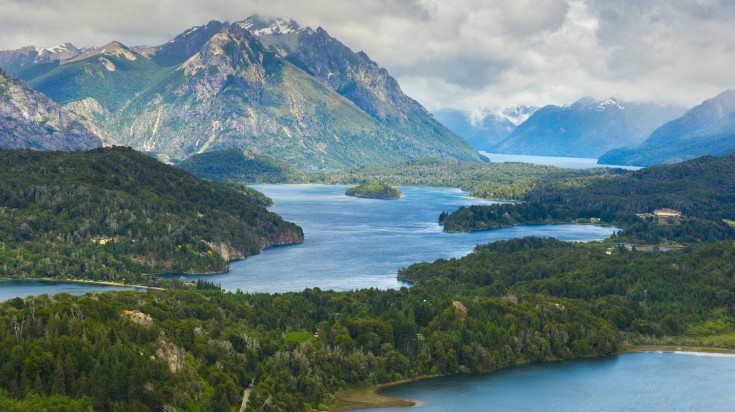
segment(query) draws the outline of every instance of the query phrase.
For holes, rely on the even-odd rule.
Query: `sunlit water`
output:
[[[551,225],[523,226],[469,233],[445,233],[437,222],[439,214],[443,211],[451,212],[462,206],[487,202],[466,197],[463,191],[450,189],[401,187],[404,197],[394,200],[361,199],[344,195],[347,186],[306,185],[257,185],[253,187],[271,197],[277,205],[271,209],[286,219],[302,226],[306,238],[302,245],[276,247],[242,261],[233,263],[228,273],[220,275],[188,276],[189,279],[203,278],[222,285],[225,289],[252,292],[275,292],[298,291],[308,288],[347,290],[373,287],[382,289],[395,288],[404,285],[396,279],[396,271],[413,263],[463,256],[471,252],[476,245],[498,240],[528,236],[550,236],[565,240],[583,241],[608,237],[616,228],[587,225]]]
[[[390,408],[368,410],[373,412],[402,411],[430,412],[449,411],[463,412],[488,411],[498,412],[515,411],[625,411],[735,411],[735,356],[674,353],[640,353],[623,355],[600,359],[536,364],[511,368],[492,373],[432,379],[390,388],[382,392],[386,395],[418,400],[424,405],[409,409]]]
[[[631,166],[609,165],[597,164],[597,159],[591,158],[577,158],[565,157],[543,156],[522,155],[502,154],[498,154],[480,151],[480,153],[488,158],[493,162],[497,162],[501,163],[512,162],[530,163],[534,164],[556,166],[566,168],[581,169],[601,167],[610,167],[621,168],[631,170],[637,170],[641,167]]]

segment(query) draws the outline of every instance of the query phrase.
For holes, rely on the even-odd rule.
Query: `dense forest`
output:
[[[482,189],[478,189],[474,194],[480,197],[502,200],[508,199],[559,205],[616,214],[626,214],[649,213],[658,208],[672,208],[682,211],[683,215],[714,220],[735,218],[735,166],[735,153],[720,157],[707,156],[672,165],[655,166],[615,176],[610,175],[606,176],[542,181],[505,185],[489,185]]]
[[[186,272],[204,273],[225,270],[231,259],[244,258],[272,245],[300,242],[304,238],[301,229],[264,209],[271,201],[263,195],[239,184],[207,182],[127,148],[116,147],[82,152],[45,152],[0,150],[0,268],[5,276],[15,278],[51,277],[121,281],[141,280],[141,273]]]
[[[447,231],[464,231],[489,229],[513,225],[581,221],[620,225],[624,230],[616,235],[616,240],[649,243],[704,243],[735,238],[735,230],[727,223],[735,217],[735,154],[721,157],[704,157],[674,165],[657,166],[618,176],[563,179],[551,182],[540,181],[530,184],[493,185],[477,192],[494,197],[499,193],[519,195],[521,203],[473,206],[440,215],[439,220]],[[683,216],[665,218],[652,216],[651,212],[662,208],[677,208]]]
[[[392,199],[399,199],[402,195],[400,190],[389,185],[380,183],[372,183],[368,184],[363,184],[353,187],[347,189],[344,195],[362,198],[385,199],[387,200]]]
[[[338,171],[328,171],[307,173],[286,163],[266,156],[253,154],[235,149],[222,151],[208,152],[193,156],[176,165],[200,178],[224,181],[231,181],[250,184],[257,183],[312,183],[353,185],[380,182],[396,186],[457,187],[467,191],[482,190],[493,184],[506,188],[510,185],[532,186],[541,181],[553,181],[561,179],[627,174],[627,170],[611,168],[577,169],[567,169],[551,166],[522,163],[481,163],[434,159],[418,159],[393,163],[370,165]],[[515,197],[507,197],[511,201],[519,198]],[[477,197],[484,197],[478,193]]]
[[[241,404],[244,389],[249,388],[247,411],[300,411],[323,410],[341,404],[337,393],[343,388],[368,386],[418,376],[489,371],[520,363],[608,355],[629,343],[654,342],[707,344],[710,339],[724,339],[735,331],[733,307],[735,300],[735,248],[732,242],[721,242],[670,253],[642,253],[619,248],[609,255],[600,243],[576,244],[549,239],[527,238],[486,244],[464,258],[416,264],[401,271],[398,277],[416,282],[411,289],[338,292],[307,289],[302,292],[278,294],[223,293],[214,286],[200,281],[198,290],[116,292],[78,297],[64,295],[17,298],[0,304],[0,406],[4,410],[52,409],[57,410],[194,410],[233,411]]]
[[[178,163],[177,166],[198,177],[212,180],[229,181],[252,184],[269,183],[273,184],[282,183],[304,182],[308,180],[307,173],[288,163],[267,156],[254,154],[240,149],[230,149],[228,150],[207,152],[194,155]]]
[[[383,182],[391,185],[404,186],[454,187],[469,191],[479,189],[493,183],[506,184],[530,182],[540,180],[549,181],[566,178],[627,174],[627,170],[614,168],[568,169],[550,166],[521,163],[478,163],[431,159],[417,159],[402,162],[363,166],[342,171],[325,173],[312,173],[308,175],[310,183],[339,184],[364,184],[374,182]]]
[[[235,411],[246,398],[248,411],[316,411],[340,406],[340,390],[417,377],[487,371],[530,362],[610,355],[632,344],[659,343],[735,347],[735,229],[725,223],[733,200],[730,171],[732,158],[702,158],[679,169],[667,167],[615,177],[588,177],[568,184],[559,197],[524,203],[469,207],[440,217],[446,227],[542,223],[569,220],[610,222],[624,228],[604,242],[574,243],[536,237],[482,244],[466,257],[411,265],[397,273],[400,279],[414,282],[410,289],[336,292],[315,289],[279,294],[228,293],[201,280],[194,291],[186,288],[73,296],[64,294],[13,299],[0,303],[0,410],[201,411]],[[66,276],[70,273],[113,279],[120,273],[131,276],[147,261],[133,259],[138,242],[151,248],[150,263],[179,252],[195,260],[165,260],[170,265],[225,258],[189,250],[215,231],[247,246],[248,222],[299,241],[301,230],[262,209],[270,200],[238,184],[203,181],[126,149],[116,148],[79,153],[0,152],[1,256],[5,274]],[[683,217],[635,216],[640,207],[681,207],[687,193],[701,195]],[[686,245],[666,253],[644,252],[625,246],[625,241]],[[625,187],[636,207],[613,195]],[[523,195],[550,193],[541,183]],[[652,189],[648,179],[656,180],[661,189]],[[115,241],[100,243],[101,235]]]

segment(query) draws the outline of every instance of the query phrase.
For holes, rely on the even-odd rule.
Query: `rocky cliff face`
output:
[[[61,45],[53,47],[41,47],[29,46],[14,50],[4,50],[0,51],[0,67],[11,73],[21,76],[23,72],[32,70],[38,66],[47,65],[52,66],[63,60],[72,58],[84,52],[70,43],[66,43]]]
[[[79,119],[61,106],[42,94],[32,89],[22,81],[14,76],[0,70],[0,147],[4,148],[17,149],[27,148],[41,150],[86,150],[102,146],[101,138],[85,127]]]
[[[301,29],[296,25],[256,29],[246,21],[231,24],[214,22],[188,30],[165,45],[149,48],[128,48],[116,42],[64,61],[56,67],[33,78],[31,84],[109,134],[104,136],[105,140],[180,159],[202,152],[235,148],[270,156],[306,168],[341,168],[363,164],[395,161],[419,157],[434,157],[479,161],[479,155],[468,144],[435,121],[419,104],[403,94],[397,82],[363,53],[354,53],[322,30]],[[293,53],[268,41],[267,33],[284,33],[293,29],[302,33],[304,46]]]
[[[408,135],[421,135],[428,142],[439,150],[449,151],[450,147],[456,147],[465,150],[461,155],[467,160],[476,158],[476,153],[470,150],[466,150],[468,145],[433,118],[420,104],[403,93],[398,83],[385,69],[381,68],[363,52],[355,53],[320,27],[315,30],[310,28],[301,28],[294,20],[272,19],[264,19],[257,16],[252,16],[239,24],[254,33],[260,42],[289,61],[307,70],[338,93],[351,101],[381,124]]]

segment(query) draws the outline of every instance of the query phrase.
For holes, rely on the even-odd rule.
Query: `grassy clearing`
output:
[[[305,331],[296,331],[294,332],[290,332],[285,334],[283,338],[285,343],[294,342],[300,344],[315,338],[312,333]]]

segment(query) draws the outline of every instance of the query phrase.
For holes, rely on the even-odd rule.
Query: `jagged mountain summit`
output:
[[[686,110],[681,107],[648,103],[630,103],[614,98],[599,100],[586,96],[569,106],[546,106],[536,111],[507,137],[493,148],[493,152],[512,154],[596,158],[611,149],[638,144],[644,140],[652,130],[664,123],[682,114]]]
[[[10,73],[23,77],[22,73],[27,70],[31,70],[40,65],[54,65],[63,60],[75,57],[83,53],[83,50],[76,47],[70,43],[65,43],[60,45],[51,47],[41,47],[29,46],[14,50],[0,50],[0,67]]]
[[[73,150],[86,150],[102,146],[102,140],[93,132],[86,128],[80,120],[61,106],[42,94],[34,90],[17,77],[0,70],[0,148],[17,149],[26,148],[40,150],[68,151]]]
[[[230,24],[215,22],[190,29],[160,47],[130,48],[116,42],[63,61],[51,70],[42,72],[30,79],[31,85],[68,107],[90,123],[109,132],[109,139],[144,151],[155,152],[181,159],[207,151],[237,148],[287,161],[304,168],[336,168],[425,157],[480,161],[479,155],[470,145],[441,125],[418,103],[403,94],[396,80],[363,53],[355,53],[321,29],[300,28],[294,21],[253,19]]]
[[[622,148],[608,152],[599,159],[600,163],[627,165],[646,166],[675,163],[705,155],[720,156],[735,151],[735,90],[726,90],[715,97],[707,100],[683,114],[682,116],[669,122],[654,130],[646,140],[638,146]]]
[[[260,42],[283,58],[308,71],[332,89],[355,104],[382,125],[407,136],[422,136],[423,144],[427,144],[441,152],[453,152],[452,147],[462,150],[460,158],[467,160],[476,159],[475,154],[467,151],[469,146],[434,119],[423,106],[403,93],[398,83],[385,69],[381,68],[363,52],[355,53],[320,27],[316,29],[302,28],[294,20],[274,19],[266,19],[252,15],[241,24],[255,34]]]

